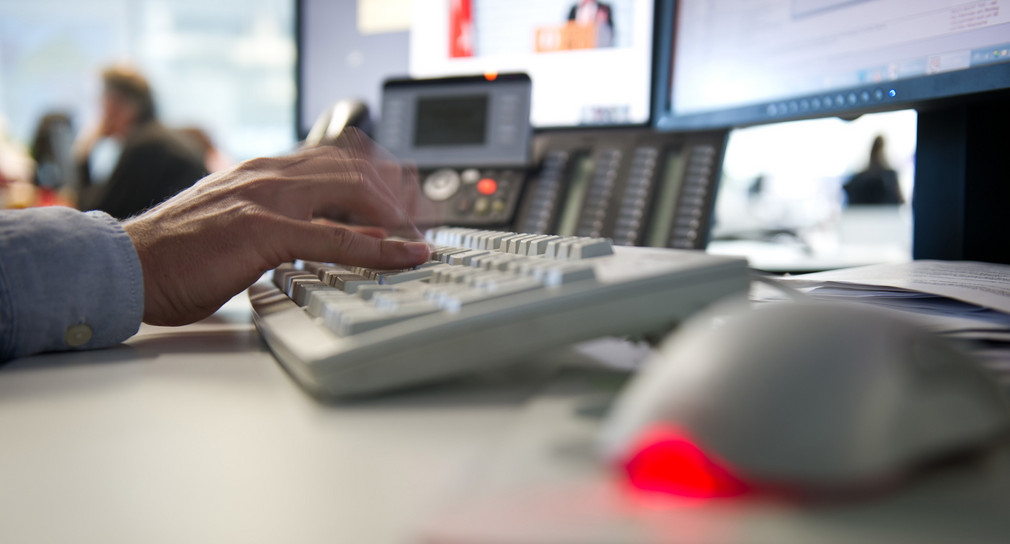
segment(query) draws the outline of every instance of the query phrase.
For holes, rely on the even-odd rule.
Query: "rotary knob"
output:
[[[461,185],[461,179],[459,174],[453,169],[441,169],[433,172],[427,176],[423,184],[423,193],[430,199],[434,201],[443,201],[449,199],[457,192]]]

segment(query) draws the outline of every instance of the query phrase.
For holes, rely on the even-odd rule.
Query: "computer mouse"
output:
[[[870,308],[866,305],[800,302],[728,311],[724,306],[688,322],[666,339],[619,395],[602,428],[600,446],[604,458],[624,468],[635,487],[691,496],[731,496],[759,489],[793,490],[801,493],[846,492],[890,486],[935,460],[995,442],[1010,429],[1010,409],[998,382],[965,351],[892,311]]]

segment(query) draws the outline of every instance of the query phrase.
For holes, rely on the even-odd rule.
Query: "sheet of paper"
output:
[[[923,260],[900,264],[875,265],[781,278],[796,287],[802,286],[849,285],[859,288],[874,287],[885,287],[901,289],[942,296],[989,308],[1010,314],[1010,265],[962,261],[941,261]]]
[[[796,297],[783,291],[790,288],[814,300],[871,304],[911,319],[927,329],[957,342],[977,356],[984,365],[1004,376],[1010,386],[1010,266],[975,262],[916,261],[904,264],[877,265],[777,278],[775,283],[782,288],[756,284],[751,293],[752,301],[773,303]]]

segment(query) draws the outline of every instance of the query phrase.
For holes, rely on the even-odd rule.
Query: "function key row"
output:
[[[609,255],[613,253],[611,241],[604,238],[598,238],[536,234],[524,234],[511,232],[493,231],[459,227],[442,227],[428,230],[425,237],[428,242],[437,246],[436,251],[446,252],[453,248],[461,254],[467,251],[479,251],[508,253],[526,256],[541,256],[549,259],[562,260],[576,260]],[[441,258],[433,253],[433,259]],[[470,253],[471,258],[477,254]]]
[[[347,336],[421,316],[442,311],[454,313],[466,306],[570,283],[592,280],[594,276],[592,261],[563,262],[505,254],[496,255],[510,259],[506,268],[475,268],[437,263],[427,269],[430,275],[423,280],[405,282],[398,284],[380,284],[377,279],[368,279],[363,270],[322,263],[302,262],[303,269],[291,263],[280,266],[274,272],[274,283],[298,305],[336,334]]]

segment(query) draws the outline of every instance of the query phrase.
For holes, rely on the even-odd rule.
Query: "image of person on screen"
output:
[[[595,25],[597,29],[597,47],[611,47],[614,42],[614,31],[613,10],[610,4],[589,0],[580,0],[569,9],[568,21],[581,25]]]
[[[850,178],[843,187],[849,205],[897,205],[905,203],[900,189],[896,171],[890,167],[886,159],[885,148],[885,138],[879,135],[874,139],[871,149],[867,167]]]

